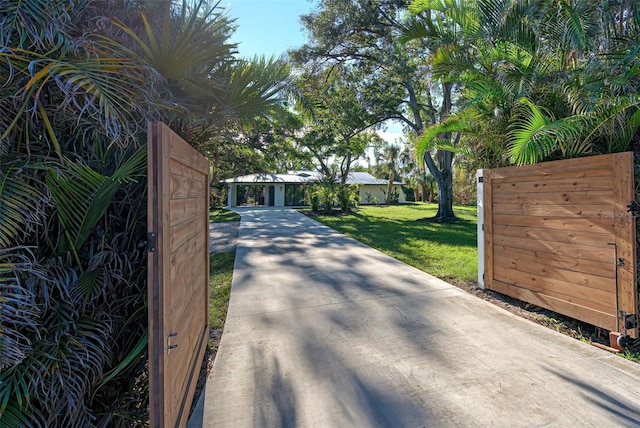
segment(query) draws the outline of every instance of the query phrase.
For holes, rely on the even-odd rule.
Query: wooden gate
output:
[[[612,331],[625,332],[625,319],[630,320],[638,313],[638,299],[636,277],[635,221],[627,207],[634,198],[633,153],[623,153],[488,170],[483,170],[483,179],[485,275],[484,281],[487,288]],[[633,337],[638,337],[637,329],[627,331]]]
[[[148,198],[149,266],[148,273],[149,313],[150,427],[182,427],[186,424],[208,336],[208,299],[209,265],[208,240],[209,168],[208,161],[162,123],[149,123],[148,128]]]

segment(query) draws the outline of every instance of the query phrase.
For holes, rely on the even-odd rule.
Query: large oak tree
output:
[[[332,73],[336,70],[346,70],[360,103],[371,115],[383,120],[393,120],[403,123],[408,134],[418,137],[428,127],[441,122],[449,116],[453,108],[454,84],[446,79],[440,79],[433,75],[427,59],[432,50],[426,43],[401,43],[402,34],[411,19],[406,10],[409,2],[397,0],[321,0],[315,12],[302,17],[302,21],[308,32],[308,42],[300,49],[291,53],[291,57],[300,68],[317,73]],[[439,190],[439,204],[436,219],[447,222],[455,219],[453,212],[452,169],[454,155],[451,151],[434,149],[424,151],[424,162],[435,179]],[[451,139],[453,134],[445,133],[440,139]]]

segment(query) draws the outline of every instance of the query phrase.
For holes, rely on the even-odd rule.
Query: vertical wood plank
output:
[[[160,256],[162,261],[160,266],[162,278],[162,283],[160,289],[162,300],[159,310],[162,323],[162,330],[159,339],[159,352],[162,356],[161,377],[163,384],[164,401],[163,406],[163,422],[160,426],[172,426],[175,419],[175,407],[170,398],[172,394],[170,387],[170,376],[174,374],[167,371],[168,351],[167,338],[172,331],[167,308],[170,304],[169,300],[171,283],[170,272],[171,267],[169,261],[171,256],[170,209],[170,151],[172,132],[164,123],[158,122],[158,135],[159,161],[161,165],[161,170],[160,180],[162,192],[162,205],[159,214],[161,221],[158,234],[158,247],[162,249]]]
[[[614,154],[612,167],[614,177],[613,181],[615,198],[614,209],[614,220],[615,240],[617,245],[618,257],[624,259],[624,265],[618,265],[618,302],[619,310],[624,313],[637,314],[638,302],[636,270],[635,220],[628,210],[627,206],[635,197],[634,193],[633,154],[632,152]],[[621,315],[618,328],[619,332],[625,332],[624,320]],[[633,337],[637,337],[638,331],[635,329],[629,332]]]
[[[162,339],[164,335],[164,290],[166,278],[165,260],[168,255],[168,248],[165,237],[168,231],[163,207],[168,201],[168,194],[165,176],[168,166],[168,159],[163,153],[163,133],[160,123],[148,123],[148,207],[148,232],[155,233],[156,244],[154,251],[148,253],[149,333],[150,394],[150,427],[164,427],[166,418],[165,387],[165,345]]]
[[[154,252],[148,252],[148,271],[147,278],[148,310],[148,321],[149,337],[148,341],[149,369],[149,409],[150,427],[156,426],[158,420],[159,402],[162,398],[159,388],[158,378],[159,362],[156,358],[157,336],[158,322],[156,318],[157,296],[157,284],[158,280],[157,273],[157,254]],[[151,122],[147,122],[147,174],[148,180],[147,193],[147,205],[148,209],[147,222],[147,231],[152,234],[156,229],[157,194],[156,192],[157,186],[157,175],[155,167],[156,162],[156,154],[154,149],[155,135],[155,125]]]
[[[484,229],[484,257],[485,265],[484,284],[486,289],[492,289],[494,271],[493,224],[493,190],[492,188],[493,170],[484,170],[483,177],[483,195]]]

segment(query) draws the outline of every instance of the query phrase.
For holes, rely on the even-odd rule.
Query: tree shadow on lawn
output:
[[[440,244],[465,247],[477,247],[477,232],[476,223],[472,221],[461,219],[456,223],[446,224],[431,222],[423,222],[412,220],[396,220],[380,218],[371,219],[358,213],[346,220],[326,221],[327,224],[356,238],[369,245],[382,239],[397,248],[408,239],[419,240],[425,240]]]

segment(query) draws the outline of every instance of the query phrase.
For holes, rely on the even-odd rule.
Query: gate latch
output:
[[[632,217],[636,217],[640,216],[640,205],[636,200],[632,200],[627,206],[627,211],[631,213]]]

